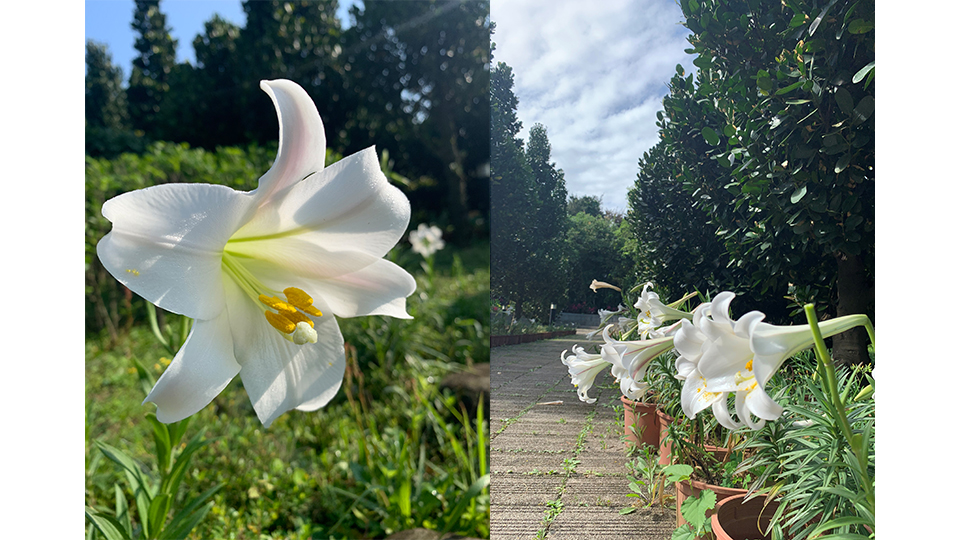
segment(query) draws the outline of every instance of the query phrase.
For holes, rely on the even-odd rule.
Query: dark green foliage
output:
[[[132,294],[105,271],[96,254],[96,243],[110,231],[110,223],[101,215],[101,207],[105,201],[124,192],[162,183],[183,182],[220,184],[240,190],[254,189],[260,176],[269,169],[276,152],[275,148],[261,148],[252,146],[246,149],[222,148],[214,152],[190,148],[184,144],[161,143],[155,143],[142,155],[124,154],[112,160],[87,156],[85,171],[85,262],[86,326],[87,332],[97,332],[104,329],[115,339],[122,329],[131,327],[137,319],[145,321],[147,316],[135,307]]]
[[[532,250],[532,221],[529,214],[530,210],[539,206],[536,187],[529,166],[524,158],[523,141],[518,135],[522,125],[516,114],[518,101],[513,91],[513,71],[506,63],[499,62],[491,75],[491,142],[491,294],[505,302],[519,302],[517,317],[522,316],[524,282],[531,278],[524,270],[529,254]]]
[[[581,212],[598,217],[602,216],[601,201],[601,197],[593,196],[583,196],[571,195],[567,204],[567,211],[570,216],[574,216]]]
[[[616,310],[622,299],[621,293],[611,289],[600,289],[594,293],[589,287],[594,279],[610,283],[621,288],[627,288],[633,285],[621,281],[621,271],[624,261],[623,244],[615,221],[601,216],[595,216],[582,212],[569,218],[566,253],[569,260],[569,271],[565,280],[567,288],[566,303],[563,307],[568,311],[584,313],[594,312],[598,309]]]
[[[96,157],[114,157],[125,151],[141,153],[155,140],[182,142],[212,151],[218,147],[275,144],[278,131],[276,111],[260,87],[260,81],[285,77],[301,85],[315,102],[326,130],[327,147],[344,156],[374,145],[389,154],[389,160],[414,208],[413,222],[429,221],[444,226],[446,241],[461,245],[487,236],[489,216],[489,7],[487,1],[372,2],[351,9],[355,25],[345,31],[336,15],[337,0],[307,1],[244,1],[245,24],[241,28],[214,15],[193,42],[197,65],[175,62],[174,45],[161,5],[157,0],[137,1],[132,24],[138,36],[136,60],[127,90],[112,103],[129,102],[129,114],[135,133],[87,126],[87,154]]]
[[[127,95],[130,111],[131,122],[134,128],[149,133],[157,131],[161,123],[160,114],[165,95],[170,89],[170,78],[176,65],[176,51],[177,41],[171,38],[165,16],[160,9],[159,0],[135,0],[135,9],[131,26],[138,36],[134,45],[139,54],[134,60]],[[156,140],[164,137],[155,135]]]
[[[682,2],[698,74],[685,74],[679,65],[658,120],[663,146],[645,158],[632,209],[641,216],[639,197],[652,197],[650,188],[657,183],[679,184],[708,219],[718,238],[700,245],[710,254],[722,243],[727,261],[707,277],[716,284],[738,283],[755,297],[783,294],[791,283],[809,290],[836,315],[871,312],[874,235],[874,88],[871,64],[874,60],[874,2],[832,1],[825,5],[801,0],[770,4],[753,0]],[[843,345],[844,335],[833,338],[839,359],[863,358],[866,342],[858,338],[852,347]],[[683,203],[684,196],[674,187],[666,188],[676,203]]]
[[[551,304],[561,305],[565,290],[568,260],[566,253],[566,188],[563,174],[550,159],[551,149],[546,128],[539,124],[532,127],[527,147],[518,135],[522,125],[516,116],[517,99],[513,92],[513,69],[501,61],[493,71],[491,83],[491,203],[492,207],[491,238],[492,260],[491,291],[504,304],[514,304],[516,320],[528,316],[547,321]]]

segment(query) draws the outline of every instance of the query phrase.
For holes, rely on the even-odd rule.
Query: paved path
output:
[[[620,510],[636,503],[637,499],[624,496],[629,492],[626,472],[627,452],[621,437],[623,433],[623,409],[619,387],[606,369],[588,394],[599,399],[593,405],[581,402],[560,359],[560,353],[576,344],[587,346],[586,330],[579,330],[578,335],[513,346],[491,348],[491,424],[490,459],[491,481],[491,540],[569,540],[598,539],[669,540],[676,526],[674,509],[643,509],[621,516]],[[562,400],[560,405],[537,404]]]

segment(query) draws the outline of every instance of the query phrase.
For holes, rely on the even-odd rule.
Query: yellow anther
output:
[[[310,315],[317,316],[322,316],[322,312],[313,306],[313,299],[307,293],[300,289],[295,287],[290,287],[283,290],[289,304],[290,304]]]
[[[297,310],[295,306],[282,300],[275,296],[271,297],[261,294],[258,299],[263,303],[279,312],[290,313],[297,313]]]
[[[296,328],[296,323],[292,321],[282,314],[275,313],[270,311],[265,311],[265,315],[266,319],[270,324],[272,326],[279,331],[285,334],[291,334]]]
[[[748,370],[752,371],[753,359],[752,357],[746,364],[745,367]]]
[[[303,322],[308,324],[311,328],[315,327],[313,321],[301,313],[296,311],[291,313],[287,312],[283,312],[282,315],[295,323]]]

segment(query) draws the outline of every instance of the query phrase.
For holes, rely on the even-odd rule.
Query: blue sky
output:
[[[136,34],[131,27],[135,5],[133,0],[85,0],[85,38],[107,44],[114,64],[122,68],[125,80],[129,77],[133,60],[137,54],[134,45]],[[240,0],[162,0],[159,7],[167,18],[167,24],[171,29],[171,36],[178,41],[177,56],[178,62],[188,61],[194,63],[194,52],[192,44],[195,37],[203,31],[204,23],[208,21],[216,14],[240,27],[244,26],[246,19]],[[348,25],[348,7],[356,2],[350,0],[341,0],[339,11],[342,20]]]
[[[536,122],[545,125],[556,166],[564,171],[568,194],[601,196],[604,208],[621,211],[627,210],[627,192],[635,181],[640,157],[657,142],[656,112],[662,109],[662,99],[668,92],[667,84],[679,63],[691,73],[693,56],[685,53],[687,30],[679,24],[684,18],[675,0],[610,0],[587,2],[580,0],[491,0],[491,18],[496,24],[494,62],[504,62],[513,68],[515,93],[519,101],[518,116],[523,124],[521,135],[526,140],[528,131]]]

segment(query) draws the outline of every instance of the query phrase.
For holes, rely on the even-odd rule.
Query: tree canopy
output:
[[[372,145],[386,152],[415,209],[413,220],[433,221],[447,227],[448,238],[455,241],[486,235],[489,218],[489,58],[491,25],[487,0],[431,0],[419,2],[367,2],[350,10],[354,25],[345,29],[336,15],[338,0],[247,0],[241,3],[247,20],[242,28],[215,16],[205,23],[203,32],[192,40],[196,63],[176,63],[175,46],[160,0],[137,0],[131,21],[138,53],[126,88],[107,90],[115,69],[107,54],[87,54],[88,120],[87,153],[94,157],[112,157],[124,151],[141,152],[153,141],[182,142],[211,151],[221,146],[276,145],[277,121],[272,105],[258,86],[262,79],[288,78],[301,85],[314,100],[325,126],[328,147],[345,156]],[[122,108],[124,99],[130,123],[115,129],[122,133],[109,141],[96,120],[111,116],[110,108]],[[114,96],[110,101],[92,97],[90,86]]]

